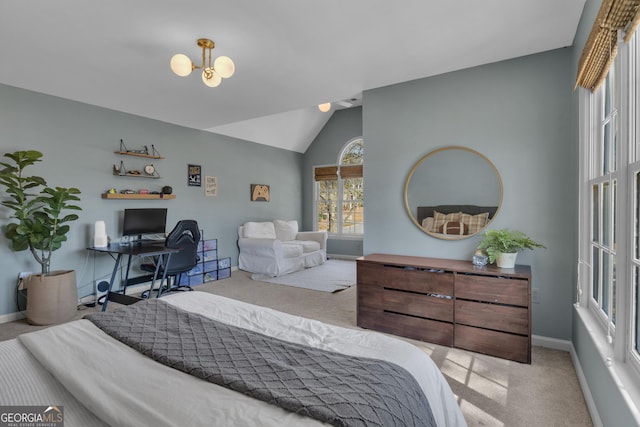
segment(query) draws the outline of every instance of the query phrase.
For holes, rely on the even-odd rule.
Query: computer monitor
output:
[[[166,230],[166,224],[167,208],[135,208],[133,209],[125,209],[124,214],[122,235],[128,237],[128,240],[142,239],[144,235],[157,234],[165,234]]]

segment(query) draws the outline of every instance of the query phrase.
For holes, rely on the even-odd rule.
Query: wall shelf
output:
[[[114,154],[125,155],[134,156],[147,158],[158,159],[164,159],[164,157],[163,156],[150,154],[133,152],[129,151],[115,151]]]
[[[114,176],[125,177],[144,178],[151,179],[158,179],[161,177],[158,175],[149,175],[144,173],[138,174],[129,173],[121,174],[115,170],[114,170],[113,174]]]
[[[164,199],[162,200],[170,199],[174,199],[177,197],[172,194],[123,194],[119,193],[113,194],[108,193],[104,193],[101,195],[103,199]]]

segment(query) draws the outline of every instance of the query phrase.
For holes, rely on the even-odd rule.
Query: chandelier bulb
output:
[[[202,77],[203,83],[209,87],[215,88],[221,84],[222,79],[218,73],[212,68],[209,67],[204,69],[202,73]]]
[[[330,102],[328,103],[319,104],[318,106],[318,109],[322,112],[327,112],[329,111],[331,107],[331,103]]]
[[[177,54],[172,57],[170,63],[171,69],[176,75],[181,76],[187,76],[191,73],[193,69],[193,65],[191,60],[186,55],[182,54]]]
[[[217,73],[223,78],[229,78],[234,74],[235,70],[235,65],[231,59],[227,56],[219,56],[214,62],[213,67]]]

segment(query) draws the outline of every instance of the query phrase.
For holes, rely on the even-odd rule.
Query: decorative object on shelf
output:
[[[251,201],[260,201],[269,202],[270,198],[270,186],[262,184],[251,184]]]
[[[5,235],[11,243],[11,248],[17,252],[29,250],[35,259],[41,266],[41,274],[32,274],[26,280],[28,294],[27,299],[27,319],[30,323],[42,325],[57,323],[70,319],[76,311],[77,301],[77,288],[74,270],[51,271],[50,266],[52,253],[60,248],[67,239],[67,234],[70,230],[69,223],[79,219],[79,215],[65,212],[82,209],[73,203],[79,201],[80,190],[73,187],[50,187],[42,177],[25,175],[24,169],[42,160],[43,154],[35,149],[4,154],[11,162],[0,162],[3,168],[0,172],[0,184],[6,188],[6,194],[9,199],[0,203],[14,212],[11,218],[18,221],[6,224]]]
[[[188,185],[191,186],[201,186],[201,166],[199,165],[189,164],[188,167]]]
[[[173,193],[171,192],[173,191],[171,186],[163,186],[162,189],[162,194],[168,195]]]
[[[217,196],[217,177],[215,176],[206,176],[205,179],[205,196],[208,197],[213,197]]]
[[[159,159],[165,158],[161,156],[152,143],[151,148],[152,146],[151,153],[146,145],[145,145],[143,149],[135,150],[131,150],[127,148],[124,144],[123,140],[121,138],[120,143],[120,150],[115,152],[116,154],[137,156],[141,157],[145,157]]]
[[[475,266],[482,267],[486,266],[488,263],[488,257],[483,250],[477,250],[472,258],[472,262]]]
[[[127,170],[125,166],[123,161],[121,161],[119,166],[114,164],[113,169],[113,174],[117,176],[139,177],[148,178],[152,178],[156,179],[160,177],[157,171],[153,165],[146,165],[143,171],[135,170]]]
[[[543,245],[531,239],[524,233],[520,231],[505,228],[496,230],[488,230],[481,236],[484,237],[476,249],[485,251],[489,258],[490,263],[497,262],[497,266],[501,268],[514,268],[517,253],[525,249],[533,250],[535,248],[546,248]]]
[[[190,75],[194,69],[202,69],[202,77],[203,83],[209,87],[216,87],[220,85],[223,78],[229,78],[235,73],[235,65],[231,59],[227,56],[221,56],[217,58],[212,62],[211,52],[215,47],[214,41],[204,38],[197,39],[197,44],[202,50],[202,60],[201,65],[197,65],[192,62],[189,57],[183,54],[176,54],[171,58],[170,65],[173,72],[177,75],[182,77]]]

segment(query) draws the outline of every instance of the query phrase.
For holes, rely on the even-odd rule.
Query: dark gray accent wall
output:
[[[197,220],[207,238],[218,238],[220,257],[231,257],[232,265],[237,266],[237,227],[246,221],[278,218],[302,220],[300,197],[302,190],[302,154],[211,133],[200,131],[7,86],[0,85],[0,154],[20,149],[36,149],[44,152],[44,161],[32,169],[32,173],[44,177],[52,185],[79,187],[82,193],[80,220],[73,225],[67,243],[53,255],[52,269],[76,269],[80,296],[91,294],[94,280],[105,280],[114,262],[106,255],[94,256],[84,249],[92,243],[94,222],[104,219],[110,238],[119,239],[122,210],[129,207],[168,207],[167,228],[171,228],[180,219],[189,218]],[[15,312],[15,284],[20,271],[40,271],[28,252],[12,252],[4,235],[4,226],[8,220],[9,211],[0,206],[0,272],[0,315]],[[148,162],[134,157],[115,155],[121,138],[130,150],[153,144],[165,159],[152,161],[162,179],[125,178],[112,175],[112,166],[123,160],[128,167],[140,169]],[[100,195],[111,187],[158,190],[165,185],[172,186],[177,199],[164,201],[132,200],[103,200]],[[216,176],[218,180],[218,197],[204,197],[204,187],[188,187],[187,182],[187,164],[202,165],[202,176]],[[250,202],[250,184],[270,184],[271,202]]]

